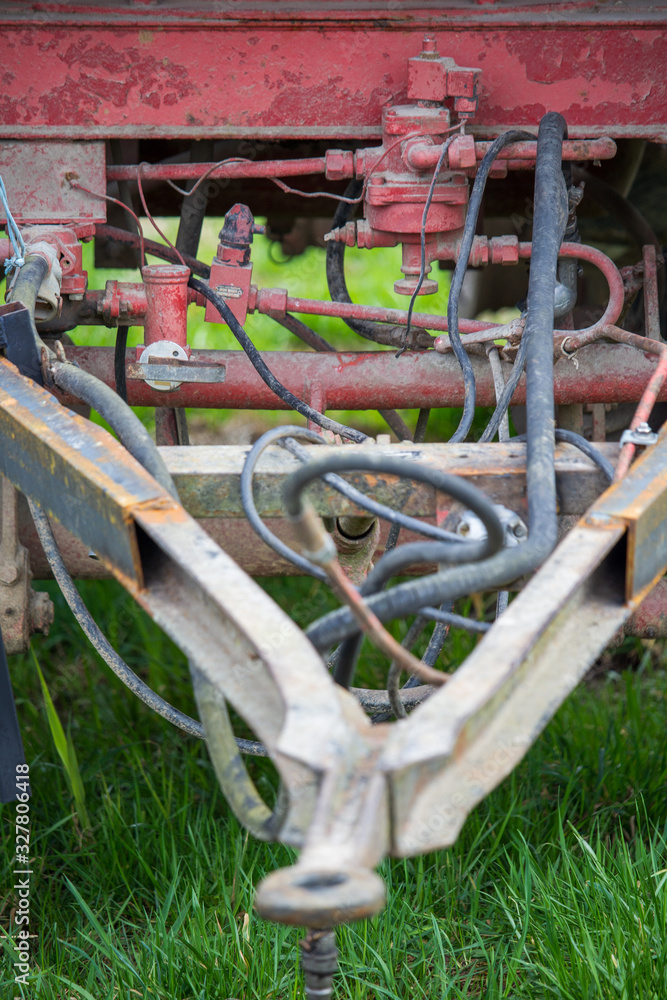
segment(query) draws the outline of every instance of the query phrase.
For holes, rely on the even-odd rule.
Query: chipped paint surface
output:
[[[0,100],[0,136],[43,136],[47,126],[52,137],[138,136],[215,135],[252,136],[379,137],[382,106],[404,100],[407,80],[406,53],[420,51],[423,29],[393,24],[343,21],[316,28],[303,21],[298,32],[278,20],[249,33],[249,25],[213,23],[204,27],[168,19],[161,31],[127,19],[118,27],[80,22],[66,27],[38,22],[5,26],[0,41],[4,84]],[[547,23],[542,25],[508,24],[493,30],[479,26],[436,31],[440,53],[454,55],[459,64],[482,67],[481,101],[475,124],[482,134],[510,126],[534,124],[547,110],[560,110],[567,118],[571,134],[641,135],[657,139],[667,136],[667,84],[663,75],[666,27],[649,24],[625,28],[621,22],[606,25]],[[26,73],[36,60],[41,71]]]

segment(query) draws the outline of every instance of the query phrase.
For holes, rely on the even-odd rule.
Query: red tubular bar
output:
[[[594,324],[578,331],[573,331],[571,336],[593,335],[596,331],[600,337],[603,326],[615,324],[622,312],[624,301],[624,288],[622,278],[618,269],[609,257],[594,247],[582,244],[570,243],[563,243],[559,251],[559,257],[573,258],[590,262],[602,272],[608,284],[609,290],[609,300],[602,317]],[[532,251],[532,243],[519,243],[519,258],[530,258]],[[560,334],[565,331],[555,331]]]
[[[659,356],[659,361],[645,387],[630,425],[630,430],[636,430],[640,424],[648,421],[654,405],[661,396],[667,377],[667,345],[647,337],[640,336],[611,325],[600,331],[598,337],[603,336],[622,344],[630,345],[640,351]],[[636,450],[636,445],[628,441],[623,447],[615,471],[614,480],[618,481],[627,473]],[[580,344],[591,343],[591,334],[581,334],[567,339],[562,343],[565,350],[578,350]]]
[[[253,161],[240,158],[218,163],[186,163],[123,165],[107,165],[106,172],[108,181],[129,181],[137,179],[140,165],[142,181],[159,180],[181,181],[200,178],[206,175],[212,180],[227,178],[267,178],[321,174],[325,172],[326,162],[324,157],[313,157],[300,159]]]
[[[351,319],[360,319],[405,325],[407,321],[407,311],[403,310],[349,303],[331,302],[292,297],[283,289],[260,289],[255,300],[249,304],[249,311],[258,311],[265,314],[283,316],[287,312]],[[615,323],[622,311],[624,299],[624,290],[621,276],[613,261],[597,249],[583,244],[563,243],[559,252],[560,256],[589,261],[601,270],[609,285],[609,300],[603,315],[595,324],[580,331],[554,331],[558,334],[575,336],[597,331],[598,337],[603,326]],[[412,325],[445,332],[448,328],[446,316],[417,313],[412,314]],[[486,329],[494,329],[495,324],[460,319],[459,324],[461,332],[476,332]],[[520,243],[519,248],[519,258],[530,258],[532,251],[532,243]]]
[[[566,161],[600,160],[613,158],[616,153],[616,144],[611,138],[604,137],[591,140],[568,140],[563,143],[562,159]],[[409,161],[412,167],[419,170],[433,169],[436,165],[442,150],[442,145],[421,146],[414,148],[409,152]],[[536,153],[536,140],[512,143],[499,152],[497,160],[521,160],[534,162]],[[475,141],[475,157],[479,162],[489,149],[491,142]]]
[[[405,325],[407,321],[407,311],[399,309],[348,303],[326,301],[292,297],[285,294],[279,308],[276,308],[276,292],[285,290],[267,289],[259,289],[256,301],[255,310],[262,314],[284,316],[286,312],[349,319],[363,319],[398,325]],[[447,316],[413,312],[412,317],[412,326],[441,331],[448,331]],[[494,324],[481,321],[460,319],[459,325],[462,332],[473,333],[489,329],[498,328],[498,324]]]
[[[283,385],[307,401],[316,390],[324,410],[456,407],[463,405],[464,391],[459,364],[451,354],[442,355],[434,351],[407,353],[397,359],[392,350],[358,353],[263,352],[263,358]],[[656,360],[627,345],[591,345],[577,353],[578,369],[565,356],[555,364],[555,395],[557,403],[638,402],[656,368]],[[252,409],[289,409],[262,381],[242,350],[216,351],[193,350],[191,360],[225,365],[225,381],[216,383],[184,383],[174,392],[155,392],[142,381],[127,379],[128,402],[132,405]],[[113,347],[67,347],[67,357],[112,386],[114,382]],[[494,386],[488,358],[475,355],[470,357],[476,377],[478,406],[495,406]],[[525,403],[525,383],[523,375],[512,401],[516,405]],[[658,398],[667,401],[667,386],[663,385]],[[137,360],[134,351],[127,351],[127,363]]]

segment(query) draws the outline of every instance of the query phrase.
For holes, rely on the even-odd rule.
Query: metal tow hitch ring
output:
[[[285,804],[270,835],[303,849],[296,865],[272,873],[259,886],[256,904],[262,916],[291,924],[324,927],[364,917],[380,910],[386,897],[382,881],[372,870],[386,854],[413,855],[453,844],[469,811],[512,770],[592,662],[667,568],[667,430],[634,464],[625,478],[603,494],[491,629],[450,681],[404,720],[373,727],[352,695],[334,684],[322,660],[303,633],[108,433],[59,404],[49,393],[22,377],[6,359],[0,359],[0,472],[94,550],[125,587],[188,655],[214,762],[227,781],[229,760],[215,761],[216,735],[222,730],[227,702],[246,720],[266,746],[282,780]]]

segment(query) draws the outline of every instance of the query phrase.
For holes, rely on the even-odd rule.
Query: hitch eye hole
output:
[[[296,883],[298,887],[315,892],[325,889],[332,888],[343,884],[348,881],[348,876],[342,873],[313,873],[302,876],[298,879]]]

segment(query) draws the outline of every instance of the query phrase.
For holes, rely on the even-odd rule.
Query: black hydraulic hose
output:
[[[561,169],[562,145],[567,125],[561,114],[549,112],[541,119],[538,136],[534,202],[533,247],[530,271],[526,325],[523,336],[527,343],[526,379],[527,383],[527,490],[530,526],[528,539],[520,546],[504,549],[489,559],[476,564],[448,569],[424,578],[401,584],[368,598],[368,606],[382,622],[477,591],[499,589],[526,573],[533,572],[550,554],[557,542],[557,516],[554,461],[553,320],[553,299],[557,275],[558,253],[567,221],[567,194]],[[356,622],[347,607],[328,614],[311,625],[306,633],[318,650],[324,650],[357,631]]]
[[[491,441],[497,432],[503,419],[509,408],[510,403],[524,370],[527,350],[527,340],[523,334],[510,375],[497,401],[496,407],[480,439],[480,443],[485,443]]]
[[[258,514],[253,498],[252,483],[257,461],[267,447],[284,439],[284,447],[303,462],[310,462],[310,456],[298,442],[299,438],[320,445],[327,444],[317,432],[306,428],[288,425],[282,425],[267,432],[257,440],[248,453],[242,472],[240,482],[241,501],[247,519],[257,533],[269,547],[307,573],[323,581],[329,580],[321,569],[290,548],[269,530]],[[419,520],[374,500],[332,472],[323,476],[323,480],[353,503],[379,517],[440,541],[447,541],[468,546],[470,543],[454,533]]]
[[[307,574],[311,575],[322,582],[328,582],[328,578],[322,569],[303,556],[292,549],[267,528],[258,513],[254,502],[253,491],[253,477],[255,468],[260,456],[269,445],[287,437],[300,437],[316,444],[325,444],[320,435],[306,428],[282,425],[267,432],[258,439],[250,449],[243,467],[240,479],[240,493],[242,506],[247,519],[255,531],[264,542],[277,553]]]
[[[241,346],[255,369],[265,383],[278,398],[305,417],[325,429],[341,435],[357,443],[361,443],[368,440],[368,436],[357,430],[348,427],[323,415],[292,393],[275,377],[222,296],[218,294],[207,284],[190,276],[188,284],[213,304],[225,321]]]
[[[203,725],[172,706],[151,689],[142,679],[138,677],[113,648],[92,617],[67,570],[46,514],[35,502],[29,499],[29,506],[41,544],[50,567],[64,597],[78,623],[98,654],[132,693],[150,709],[186,733],[205,740]],[[257,741],[237,740],[238,747],[243,752],[259,756],[266,756],[266,749]]]
[[[18,269],[17,275],[11,290],[11,301],[21,301],[28,310],[34,319],[35,310],[39,289],[49,270],[49,265],[46,257],[38,253],[31,254],[28,247],[24,265]]]
[[[596,448],[594,444],[575,432],[565,429],[555,428],[555,441],[572,444],[595,463],[605,476],[609,483],[613,482],[614,474],[614,467],[610,461]],[[523,442],[527,440],[527,435],[523,434],[510,438],[511,442]]]
[[[376,474],[393,475],[426,483],[456,499],[479,516],[487,529],[487,537],[481,542],[469,543],[464,546],[452,541],[440,542],[418,542],[405,545],[384,555],[368,575],[359,591],[364,596],[378,592],[390,577],[411,565],[421,562],[468,562],[472,559],[484,559],[503,545],[504,533],[493,506],[482,492],[460,478],[415,463],[380,455],[366,454],[354,456],[338,453],[305,465],[290,476],[283,485],[283,495],[287,512],[294,518],[302,512],[302,492],[309,483],[332,472],[368,470]],[[363,636],[356,629],[354,634],[347,636],[339,653],[334,670],[334,680],[343,687],[350,687]]]
[[[131,692],[152,710],[188,734],[204,739],[205,735],[201,723],[191,718],[172,706],[154,692],[122,659],[106,638],[89,612],[68,572],[52,531],[47,515],[36,503],[28,499],[29,506],[40,541],[49,565],[65,599],[80,626],[96,651]]]
[[[491,629],[493,623],[468,618],[457,614],[450,610],[446,610],[430,607],[425,607],[420,610],[420,615],[427,619],[435,621],[447,627],[461,628],[470,632],[483,634]]]
[[[454,443],[462,441],[467,437],[474,418],[476,399],[476,390],[474,373],[470,359],[461,342],[459,328],[459,301],[463,282],[467,269],[486,183],[491,167],[497,156],[504,147],[511,143],[534,138],[532,134],[517,130],[510,130],[500,135],[494,140],[484,156],[477,171],[466,215],[465,223],[457,260],[450,287],[447,312],[449,342],[461,368],[465,390],[463,411],[458,428],[449,440]]]
[[[273,317],[275,321],[295,335],[315,351],[335,353],[337,349],[302,321],[288,313],[283,317]],[[412,435],[409,429],[396,410],[381,410],[377,411],[396,435],[399,441],[412,440]]]
[[[345,279],[344,266],[345,244],[331,241],[327,244],[326,261],[326,274],[328,287],[332,302],[352,303]],[[355,332],[366,339],[385,345],[399,347],[405,334],[405,327],[393,327],[360,319],[344,319],[345,324]],[[356,205],[349,202],[339,202],[332,220],[332,229],[341,228],[351,219]],[[351,199],[358,198],[363,188],[363,179],[352,179],[345,190],[345,197]]]
[[[87,371],[79,368],[72,363],[55,361],[50,369],[54,384],[62,391],[85,402],[98,412],[116,433],[124,447],[153,477],[165,489],[178,501],[178,495],[175,486],[155,443],[142,423],[129,406],[118,396],[116,392]]]
[[[125,403],[127,403],[126,364],[126,354],[129,326],[119,326],[117,330],[114,353],[114,376],[116,392]]]
[[[38,253],[31,254],[29,248],[23,265],[19,270],[9,295],[9,301],[15,302],[20,301],[27,309],[29,314],[32,334],[38,357],[41,357],[42,350],[46,349],[49,356],[53,354],[44,344],[40,336],[35,323],[35,312],[38,294],[41,286],[49,271],[49,264],[46,258]]]
[[[422,662],[427,666],[434,668],[449,633],[451,622],[446,623],[438,620],[433,631],[426,650],[422,658]],[[451,612],[452,602],[447,602],[442,606]],[[447,613],[446,609],[443,613]]]

